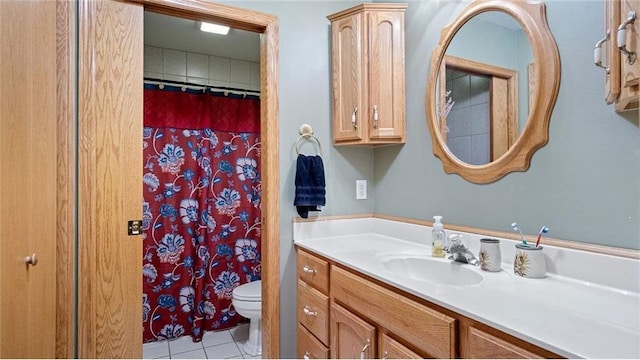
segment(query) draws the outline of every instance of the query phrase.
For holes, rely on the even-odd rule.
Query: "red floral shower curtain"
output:
[[[231,304],[232,290],[238,285],[260,279],[261,273],[260,244],[261,215],[260,144],[260,107],[258,98],[223,96],[166,86],[162,90],[152,85],[144,85],[144,184],[143,223],[144,232],[143,263],[143,321],[145,342],[190,335],[198,342],[205,331],[223,329],[236,325],[241,319]]]

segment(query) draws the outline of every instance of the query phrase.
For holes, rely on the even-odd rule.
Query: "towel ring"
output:
[[[313,140],[317,145],[318,151],[317,155],[322,156],[322,149],[321,144],[317,138],[313,134],[313,130],[311,126],[307,124],[302,124],[299,130],[300,135],[296,141],[295,146],[296,154],[300,155],[300,150],[299,148],[302,143],[302,140],[306,140],[309,141]]]

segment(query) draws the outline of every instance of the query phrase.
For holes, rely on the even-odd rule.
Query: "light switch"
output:
[[[356,199],[360,200],[363,199],[367,199],[367,180],[356,180]]]

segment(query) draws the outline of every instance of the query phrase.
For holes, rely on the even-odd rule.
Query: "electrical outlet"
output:
[[[367,199],[367,181],[365,180],[356,180],[356,199],[360,200],[363,199]]]

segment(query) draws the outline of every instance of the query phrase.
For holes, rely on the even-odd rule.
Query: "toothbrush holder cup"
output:
[[[481,268],[483,271],[497,272],[501,270],[501,263],[502,261],[500,249],[500,241],[497,239],[482,238],[480,241],[480,246],[479,257]]]
[[[515,244],[516,249],[514,261],[514,273],[519,276],[529,278],[546,278],[546,264],[542,246],[527,246],[520,244]]]

